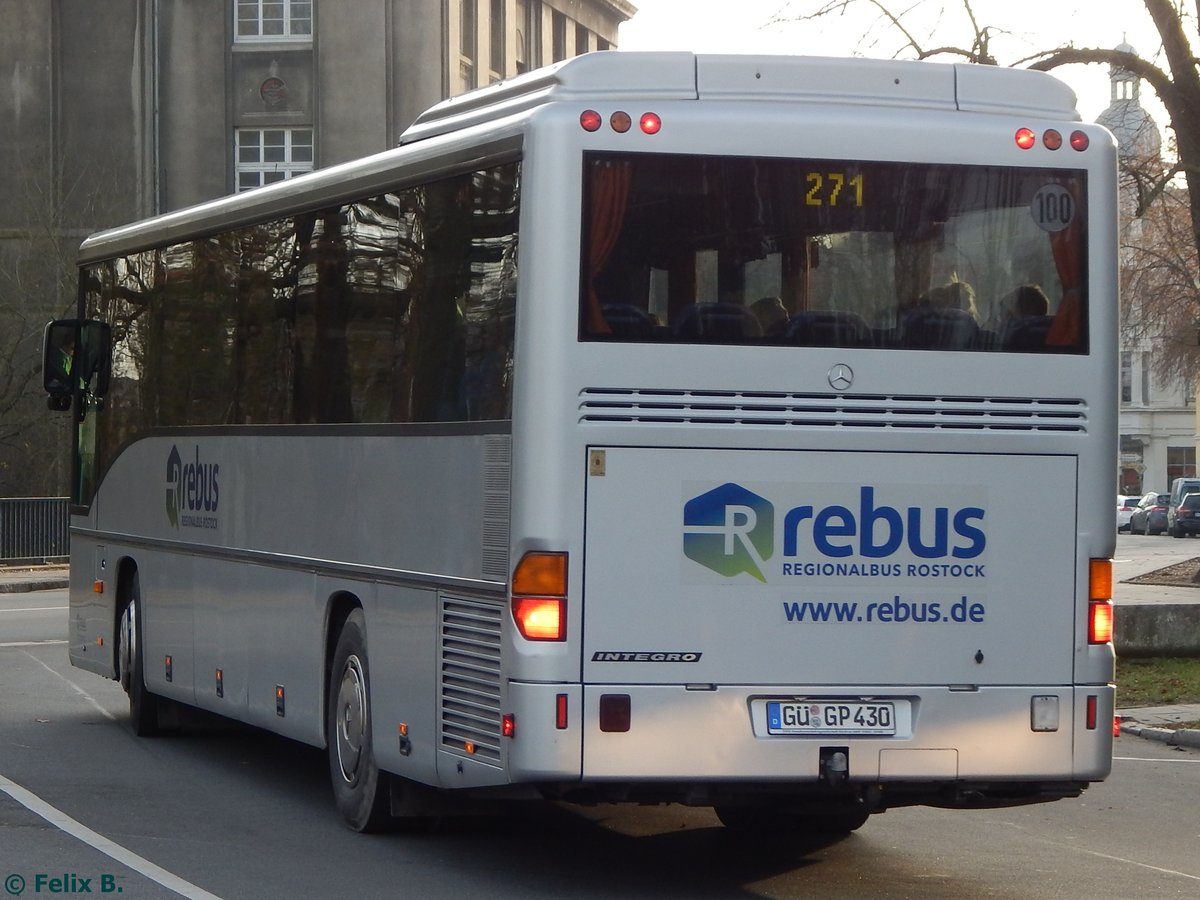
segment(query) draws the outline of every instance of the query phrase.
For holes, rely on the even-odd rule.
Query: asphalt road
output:
[[[490,821],[461,823],[430,834],[354,835],[341,826],[333,810],[324,754],[250,729],[198,718],[166,738],[136,739],[127,728],[125,696],[117,685],[68,665],[62,639],[66,633],[65,591],[0,596],[0,876],[9,895],[118,894],[125,898],[192,897],[659,897],[1106,898],[1196,896],[1200,893],[1200,815],[1200,753],[1130,737],[1117,739],[1112,777],[1074,801],[990,811],[894,810],[872,818],[858,833],[828,845],[746,842],[725,831],[707,809],[602,807],[584,809],[539,803]]]

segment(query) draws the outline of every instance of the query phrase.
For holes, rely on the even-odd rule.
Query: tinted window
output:
[[[453,422],[510,418],[517,252],[518,167],[515,163],[108,261],[84,272],[88,313],[113,325],[114,366],[106,413],[98,419],[98,462],[101,472],[116,449],[148,428],[197,425]]]
[[[580,335],[583,340],[855,347],[1073,353],[1087,353],[1085,173],[1054,170],[815,160],[592,153],[585,157]]]

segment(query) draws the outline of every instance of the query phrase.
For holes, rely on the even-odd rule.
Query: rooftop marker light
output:
[[[656,134],[661,130],[662,124],[661,118],[658,114],[651,112],[645,112],[640,119],[640,127],[643,133],[650,135]]]

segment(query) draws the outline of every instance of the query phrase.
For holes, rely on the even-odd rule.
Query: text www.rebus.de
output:
[[[940,601],[905,601],[897,595],[890,600],[865,603],[854,601],[785,601],[783,605],[787,621],[798,623],[855,623],[978,624],[984,621],[986,612],[985,605],[962,596],[960,600],[947,604]]]

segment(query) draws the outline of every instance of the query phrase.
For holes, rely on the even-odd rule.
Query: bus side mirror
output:
[[[43,382],[49,408],[56,411],[70,410],[76,390],[81,390],[97,398],[102,397],[107,391],[111,366],[111,327],[104,322],[72,320],[54,320],[45,327],[43,345]]]

